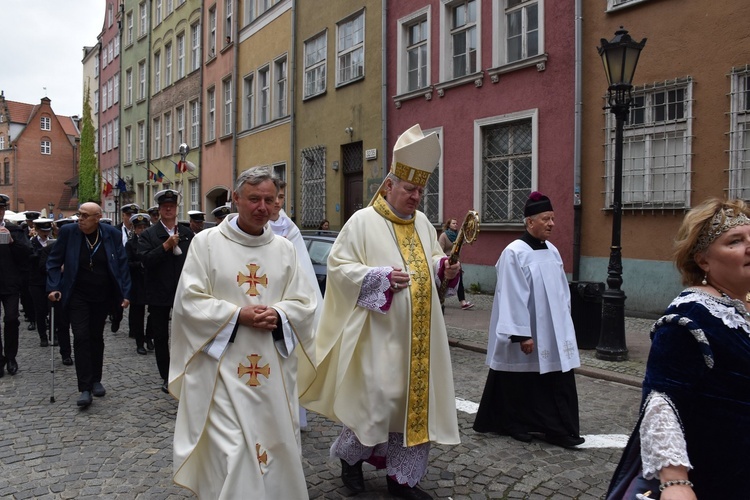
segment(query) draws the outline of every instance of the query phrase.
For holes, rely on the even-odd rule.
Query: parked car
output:
[[[327,276],[327,259],[333,244],[338,234],[338,231],[305,230],[300,232],[304,240],[315,271],[319,286],[322,294],[325,295],[326,282]]]

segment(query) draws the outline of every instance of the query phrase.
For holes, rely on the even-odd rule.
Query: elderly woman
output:
[[[439,237],[438,241],[446,255],[450,255],[454,243],[458,234],[458,222],[456,218],[452,218],[447,220],[443,226],[443,231]],[[463,310],[467,310],[473,308],[474,304],[466,300],[462,277],[464,272],[462,270],[457,291],[457,295]]]
[[[750,449],[750,329],[746,299],[750,285],[750,209],[743,201],[710,199],[691,210],[685,217],[676,240],[675,263],[688,287],[675,299],[651,330],[652,344],[644,381],[641,415],[611,483],[607,499],[638,498],[648,490],[653,491],[648,498],[675,499],[715,499],[748,498],[747,454]]]

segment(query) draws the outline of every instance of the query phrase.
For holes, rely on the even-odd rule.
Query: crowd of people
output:
[[[418,207],[441,150],[436,134],[423,134],[418,124],[402,134],[394,146],[392,167],[367,207],[356,212],[342,227],[329,254],[326,293],[323,297],[299,230],[283,210],[286,184],[267,167],[252,167],[239,175],[231,197],[236,214],[223,205],[212,212],[217,226],[205,230],[205,212],[190,211],[190,226],[177,223],[178,191],[168,189],[155,193],[155,206],[145,211],[134,203],[121,207],[123,222],[116,227],[105,222],[99,204],[82,203],[76,219],[51,220],[29,211],[26,227],[3,220],[9,198],[0,193],[0,305],[4,314],[0,353],[0,376],[17,374],[19,303],[23,304],[29,326],[38,332],[41,346],[58,345],[64,365],[75,364],[82,409],[107,393],[102,381],[105,321],[109,315],[114,333],[129,306],[129,330],[140,356],[154,350],[162,390],[178,399],[173,446],[174,482],[205,498],[232,498],[249,491],[261,498],[306,498],[307,488],[301,457],[301,430],[307,426],[305,407],[343,425],[330,446],[331,457],[340,461],[342,484],[354,494],[365,491],[362,463],[385,470],[386,488],[394,498],[432,499],[418,484],[426,476],[431,443],[457,445],[460,441],[448,339],[438,289],[444,283],[448,296],[457,294],[463,311],[474,307],[464,296],[461,263],[449,260],[459,229],[457,219],[448,219],[440,236]],[[750,418],[750,311],[750,208],[740,200],[709,199],[688,212],[676,238],[675,262],[687,286],[654,325],[640,416],[609,487],[607,499],[741,498],[744,492],[741,473],[749,440],[743,431]],[[496,265],[497,281],[490,320],[486,364],[490,369],[473,427],[476,432],[506,435],[525,444],[537,438],[570,450],[582,445],[574,368],[581,366],[570,309],[569,289],[560,253],[550,240],[555,224],[552,199],[533,191],[524,205],[524,232],[503,250]],[[54,326],[47,320],[50,307],[58,312]],[[717,438],[718,427],[732,439]],[[326,219],[318,229],[330,229]]]

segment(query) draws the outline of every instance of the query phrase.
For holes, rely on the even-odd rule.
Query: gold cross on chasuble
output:
[[[256,454],[258,459],[260,471],[261,471],[261,475],[264,475],[264,470],[267,466],[268,456],[265,450],[261,454],[261,447],[260,443],[256,443],[255,448],[256,446]]]
[[[252,387],[260,386],[260,382],[258,379],[258,375],[262,375],[269,379],[270,373],[270,366],[267,364],[261,367],[259,365],[259,361],[262,356],[257,354],[248,355],[249,366],[245,366],[240,363],[237,370],[239,378],[249,374],[250,378],[245,384]]]
[[[432,271],[413,223],[410,224],[393,224],[400,252],[411,275],[411,283],[408,289],[411,301],[411,345],[410,356],[406,438],[407,446],[415,446],[429,441],[428,425],[431,315],[432,289]]]
[[[260,267],[256,264],[248,264],[246,266],[249,272],[249,275],[245,275],[240,272],[238,272],[237,278],[238,286],[241,286],[249,282],[250,286],[246,293],[247,295],[254,296],[259,295],[256,285],[260,285],[267,287],[268,284],[267,275],[265,275],[258,277],[257,272]]]

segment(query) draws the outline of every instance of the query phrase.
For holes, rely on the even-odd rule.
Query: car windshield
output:
[[[315,240],[311,240],[309,245],[308,252],[311,260],[314,265],[326,265],[327,259],[332,247],[332,242]]]

